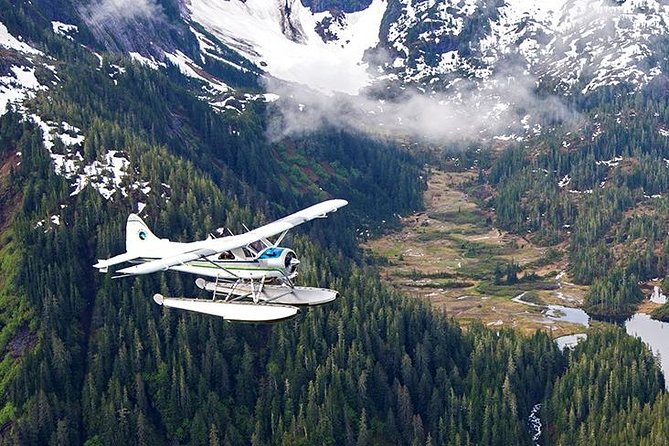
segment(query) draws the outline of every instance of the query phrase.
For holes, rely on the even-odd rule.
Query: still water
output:
[[[587,339],[587,334],[583,333],[579,333],[575,334],[569,335],[559,337],[554,340],[557,344],[558,348],[562,351],[566,348],[573,348],[582,340]]]
[[[669,323],[662,322],[652,319],[649,315],[642,313],[637,313],[629,319],[624,324],[626,331],[629,335],[638,337],[648,345],[654,354],[660,358],[660,365],[665,377],[665,386],[669,390]],[[579,333],[554,339],[561,351],[567,348],[573,348],[580,341],[587,338],[586,333]],[[568,320],[564,314],[562,320],[567,320],[571,322],[580,323],[587,327],[589,318],[583,310],[569,308],[569,310],[578,310],[577,312],[571,313]],[[548,311],[546,316],[551,317]],[[565,310],[559,309],[562,313]]]
[[[559,305],[548,305],[544,313],[547,317],[554,320],[579,324],[588,327],[590,318],[586,312],[579,308],[566,307]]]
[[[665,387],[669,388],[669,323],[662,322],[652,319],[649,315],[642,313],[638,313],[625,322],[625,328],[628,334],[639,337],[650,347],[654,354],[660,356],[661,367],[665,377]]]

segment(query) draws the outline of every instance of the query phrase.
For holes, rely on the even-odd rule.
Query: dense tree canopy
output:
[[[260,445],[333,444],[489,445],[532,444],[526,417],[541,402],[545,444],[663,444],[669,440],[669,403],[656,360],[641,343],[612,328],[593,333],[571,353],[561,353],[546,332],[531,336],[474,325],[463,331],[457,324],[420,302],[404,298],[382,282],[376,270],[361,261],[355,235],[372,223],[420,208],[424,185],[420,161],[398,143],[331,128],[272,142],[266,137],[268,105],[249,102],[243,112],[217,112],[191,93],[176,69],[163,74],[108,54],[101,63],[78,45],[42,32],[41,20],[8,5],[6,24],[22,27],[60,59],[58,87],[26,104],[44,119],[81,127],[85,139],[80,148],[84,163],[102,160],[109,150],[123,151],[131,167],[123,186],[146,181],[150,194],[116,192],[108,201],[89,185],[73,196],[72,180],[56,175],[39,127],[11,112],[0,117],[0,171],[0,348],[0,444],[127,444]],[[666,197],[651,198],[667,191],[669,176],[660,159],[669,158],[668,142],[646,129],[658,125],[668,108],[664,98],[652,94],[623,97],[610,91],[589,112],[601,115],[603,132],[582,150],[566,150],[560,137],[549,134],[537,142],[539,153],[520,145],[498,156],[471,151],[462,155],[463,164],[479,162],[478,186],[490,184],[496,192],[490,201],[500,227],[529,234],[546,245],[567,241],[572,275],[580,282],[593,284],[588,304],[617,311],[636,299],[639,279],[667,275],[669,244],[666,228],[669,207]],[[351,205],[324,223],[316,222],[294,233],[289,241],[302,255],[301,283],[337,288],[342,296],[335,304],[305,311],[293,320],[272,326],[230,324],[213,317],[163,309],[149,299],[154,294],[194,296],[197,292],[190,277],[172,272],[116,281],[90,267],[97,259],[123,251],[125,218],[143,200],[148,224],[160,235],[183,240],[202,237],[220,225],[240,230],[331,195],[349,199]],[[631,105],[652,111],[618,126],[614,111]],[[514,282],[517,268],[512,261],[503,276]],[[111,80],[112,64],[126,69]],[[600,163],[623,156],[619,167]]]

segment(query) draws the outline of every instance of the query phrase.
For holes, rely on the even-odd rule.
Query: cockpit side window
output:
[[[265,247],[265,246],[262,241],[258,241],[251,243],[249,246],[256,252],[261,252]]]

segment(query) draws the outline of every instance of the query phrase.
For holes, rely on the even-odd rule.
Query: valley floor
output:
[[[430,177],[425,195],[426,211],[402,218],[402,229],[368,241],[364,247],[379,260],[382,277],[408,295],[425,299],[435,306],[466,325],[477,320],[488,326],[511,327],[530,333],[539,330],[547,330],[555,337],[583,331],[588,322],[580,308],[588,287],[571,283],[567,270],[566,244],[549,248],[537,246],[524,237],[506,232],[493,226],[494,216],[491,212],[481,209],[474,198],[467,195],[459,186],[475,177],[473,172],[456,173],[436,171]],[[521,267],[515,283],[510,283],[505,274],[509,264]],[[647,312],[653,304],[645,302],[641,308]]]

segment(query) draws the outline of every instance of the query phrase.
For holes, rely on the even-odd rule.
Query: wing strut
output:
[[[287,234],[288,232],[288,230],[284,230],[286,231],[283,231],[275,242],[274,244],[275,246],[280,244],[283,240]]]

